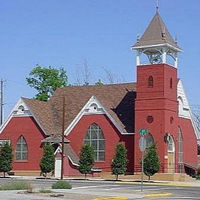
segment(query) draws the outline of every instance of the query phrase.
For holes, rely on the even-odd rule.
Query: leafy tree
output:
[[[49,100],[48,99],[53,93],[57,88],[67,86],[68,82],[68,78],[66,74],[66,71],[62,68],[56,69],[50,66],[48,67],[42,67],[38,65],[36,65],[36,66],[29,74],[30,77],[26,78],[27,84],[31,87],[37,90],[38,93],[36,94],[35,98],[39,100],[45,101]]]
[[[128,161],[127,156],[127,150],[123,144],[122,143],[118,143],[115,150],[115,155],[113,160],[112,161],[111,166],[112,172],[115,176],[116,174],[116,180],[118,180],[118,176],[121,174],[125,174],[125,173],[127,169],[127,165]]]
[[[159,171],[160,167],[160,163],[159,158],[157,152],[156,144],[154,143],[153,143],[147,148],[144,158],[144,172],[147,177],[148,175],[148,181],[150,181],[150,176],[152,176]]]
[[[80,173],[85,174],[85,178],[86,180],[86,175],[91,172],[91,170],[94,164],[94,153],[93,149],[90,145],[86,144],[84,144],[81,149],[80,153],[79,166],[78,168]]]
[[[53,146],[52,146],[48,144],[44,146],[43,149],[43,155],[41,160],[40,163],[41,172],[43,173],[46,178],[47,174],[47,173],[52,172],[54,170],[55,164],[54,150]]]
[[[13,161],[12,149],[11,145],[7,142],[2,146],[1,150],[0,159],[0,171],[4,173],[4,177],[5,177],[5,173],[11,171],[12,169],[12,159]]]

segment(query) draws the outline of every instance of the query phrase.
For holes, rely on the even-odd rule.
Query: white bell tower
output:
[[[144,33],[141,38],[140,40],[138,37],[136,44],[132,46],[131,50],[136,50],[137,54],[136,59],[136,65],[152,64],[162,64],[160,63],[166,64],[164,63],[169,64],[177,68],[178,64],[177,52],[182,52],[182,51],[177,44],[176,38],[175,41],[174,41],[166,27],[158,12],[158,8],[156,12],[156,13],[145,32]],[[143,63],[143,62],[141,58],[142,53],[146,55],[148,59],[148,63]],[[169,63],[168,58],[168,57],[172,57],[173,63]]]

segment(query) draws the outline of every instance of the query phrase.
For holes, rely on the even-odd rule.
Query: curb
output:
[[[153,182],[149,183],[147,182],[143,182],[144,185],[159,185],[163,186],[164,185],[173,186],[188,187],[200,187],[200,185],[198,184],[194,184],[192,183],[188,184],[190,183],[185,183],[169,182]],[[119,182],[115,182],[117,183],[122,184],[138,184],[139,182],[123,181]]]

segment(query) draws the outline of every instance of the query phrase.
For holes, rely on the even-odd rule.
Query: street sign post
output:
[[[146,139],[143,137],[148,134],[149,130],[148,132],[148,129],[139,129],[139,133],[141,137],[139,141],[139,147],[142,153],[142,165],[141,180],[141,192],[143,192],[143,182],[144,166],[144,152],[146,148]]]
[[[146,139],[143,137],[141,137],[139,141],[139,147],[142,153],[142,160],[141,158],[142,163],[141,161],[142,165],[141,168],[142,166],[141,179],[141,192],[143,192],[143,181],[144,167],[144,152],[146,148]]]
[[[139,140],[139,147],[142,152],[146,149],[146,143],[147,143],[145,138],[143,137],[142,136]]]

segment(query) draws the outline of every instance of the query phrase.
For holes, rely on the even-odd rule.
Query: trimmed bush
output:
[[[72,187],[70,183],[66,181],[62,180],[60,180],[58,181],[52,185],[52,189],[71,189]]]
[[[47,174],[48,173],[53,171],[55,167],[55,163],[54,150],[53,146],[49,145],[45,145],[43,148],[43,155],[41,160],[40,163],[41,172],[43,173],[46,178]]]

